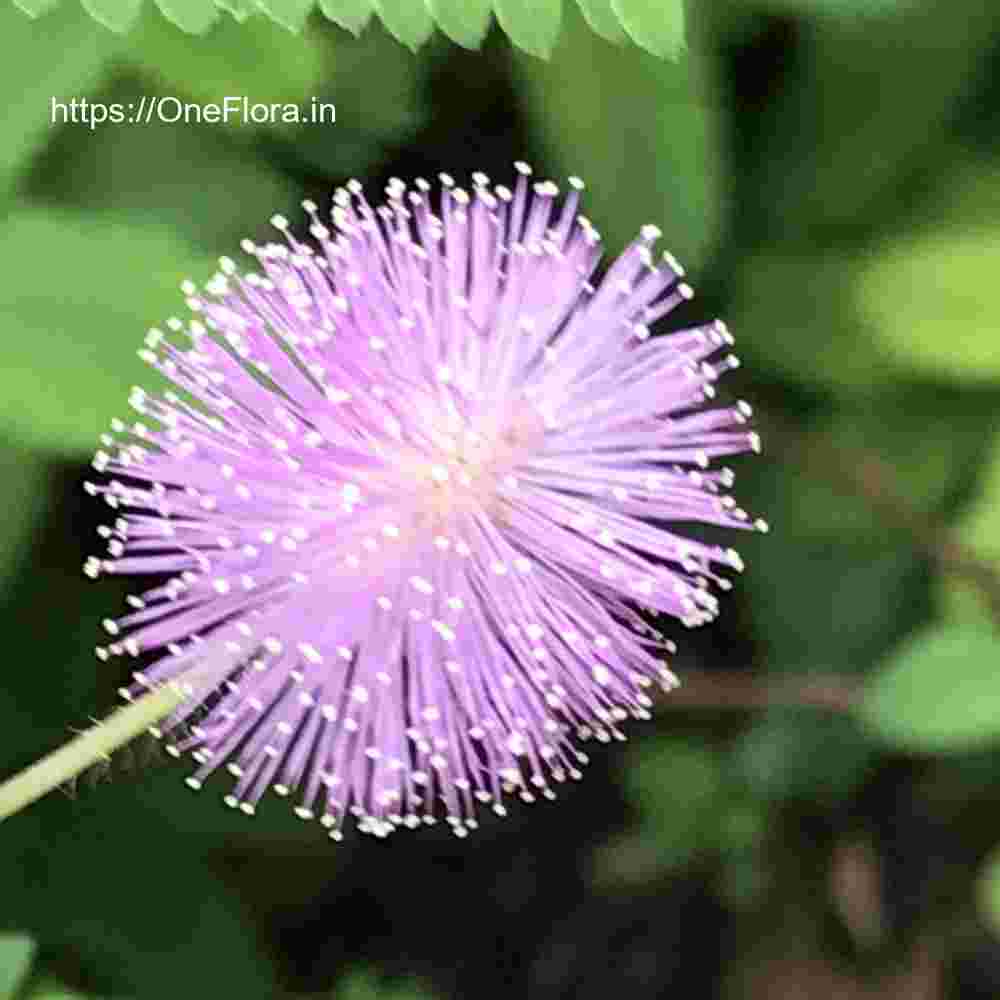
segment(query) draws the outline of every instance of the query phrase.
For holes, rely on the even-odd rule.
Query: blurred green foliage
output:
[[[997,682],[997,639],[992,629],[967,625],[938,625],[912,637],[884,664],[874,679],[862,710],[862,716],[883,736],[897,745],[931,752],[961,749],[1000,740],[1000,686]]]
[[[561,171],[586,173],[588,192],[586,209],[611,250],[618,252],[644,224],[655,221],[666,233],[667,247],[687,266],[698,266],[717,238],[722,213],[720,120],[697,53],[675,64],[611,44],[587,29],[581,16],[567,10],[565,29],[549,62],[515,54],[517,78],[530,125],[548,159]],[[585,172],[580,169],[580,149],[588,150]]]
[[[8,934],[0,936],[0,1000],[14,1000],[17,991],[27,975],[35,952],[35,945],[31,938],[22,934]]]
[[[0,315],[7,329],[19,331],[9,344],[4,369],[11,379],[0,403],[0,427],[22,443],[70,452],[92,448],[96,436],[108,429],[110,418],[120,411],[131,384],[148,379],[147,368],[137,359],[136,314],[170,314],[176,309],[180,280],[189,274],[205,281],[213,270],[175,230],[92,215],[32,209],[7,216],[7,234],[22,251],[8,266],[8,279],[0,293]],[[40,336],[49,347],[45,366],[39,366],[37,348]],[[101,330],[100,340],[80,335],[81,330]],[[53,295],[53,281],[59,281],[58,295]],[[81,370],[93,375],[81,380]],[[54,394],[61,405],[51,406]]]
[[[344,977],[335,992],[333,1000],[433,1000],[433,994],[425,989],[416,981],[386,985],[370,972],[366,970],[354,970]]]
[[[122,599],[117,587],[84,583],[78,565],[98,544],[78,496],[88,457],[134,384],[156,385],[136,356],[145,330],[183,312],[182,279],[204,280],[243,237],[268,238],[267,220],[349,177],[482,168],[501,181],[511,159],[531,156],[541,175],[580,174],[588,184],[584,209],[614,251],[652,221],[707,295],[687,316],[722,313],[736,332],[744,366],[732,386],[756,405],[766,454],[737,464],[737,496],[774,529],[739,546],[747,566],[714,633],[681,635],[681,654],[722,679],[751,672],[762,692],[777,684],[785,698],[662,712],[633,747],[605,751],[622,810],[566,834],[545,809],[505,847],[500,823],[476,834],[503,853],[542,853],[548,836],[573,857],[589,893],[616,899],[669,890],[690,876],[747,919],[746,942],[784,905],[827,929],[831,951],[847,932],[816,873],[834,862],[830,844],[864,826],[906,830],[900,852],[934,855],[895,811],[901,799],[955,829],[964,873],[946,886],[956,924],[976,911],[999,924],[1000,690],[996,612],[1000,570],[1000,350],[992,274],[1000,244],[1000,11],[979,1],[717,0],[682,7],[616,0],[571,3],[321,0],[319,17],[306,2],[226,2],[221,13],[197,0],[87,0],[87,10],[125,33],[105,30],[72,1],[21,0],[0,12],[6,102],[0,170],[7,253],[0,299],[0,466],[7,493],[0,547],[0,616],[9,648],[0,704],[4,772],[26,764],[111,703],[119,678],[93,660],[98,624]],[[224,777],[193,796],[175,765],[111,763],[105,782],[82,781],[74,797],[54,795],[0,830],[0,927],[32,935],[0,938],[0,995],[176,997],[178,969],[198,969],[198,996],[293,996],[277,916],[352,875],[352,845],[337,847],[271,800],[252,822],[220,806]],[[336,101],[336,126],[52,126],[49,99],[134,100],[145,94],[211,102],[233,93],[263,102]],[[481,914],[509,888],[505,854],[490,890],[465,873],[478,861],[474,842],[454,861],[432,840],[423,841],[436,877],[469,881],[459,913],[473,941]],[[328,975],[324,996],[418,998],[422,987],[372,971],[365,947],[343,944],[345,976]],[[846,705],[818,708],[794,692],[831,677],[844,689]],[[936,768],[950,768],[954,815],[926,795]],[[408,882],[417,872],[370,862],[365,879]],[[543,871],[534,893],[504,912],[550,904]],[[346,940],[353,912],[322,916]],[[578,795],[587,803],[601,777],[590,775]]]

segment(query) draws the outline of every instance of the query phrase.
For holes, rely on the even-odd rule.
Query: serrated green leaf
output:
[[[89,92],[120,41],[95,24],[77,4],[67,3],[35,23],[10,4],[0,6],[0,33],[4,40],[4,57],[0,64],[0,86],[5,94],[3,141],[0,145],[0,196],[14,183],[35,154],[41,149],[57,127],[51,124],[52,101],[63,102]]]
[[[1000,638],[989,629],[972,625],[937,625],[924,630],[909,639],[886,663],[872,679],[860,710],[860,718],[876,733],[891,744],[910,750],[937,752],[967,749],[1000,740]]]
[[[156,0],[157,5],[167,19],[184,31],[193,34],[204,34],[219,17],[219,8],[210,0]]]
[[[685,47],[685,16],[683,0],[611,0],[612,9],[617,14],[628,33],[639,45],[658,56],[676,59]]]
[[[8,345],[0,381],[0,430],[52,451],[73,454],[90,451],[112,417],[124,411],[128,389],[138,381],[155,384],[154,373],[135,357],[145,330],[183,307],[178,285],[186,277],[206,279],[214,268],[171,230],[118,224],[103,218],[26,210],[7,219],[6,236],[19,251],[7,263],[7,276],[0,293],[0,329]],[[58,280],[58,295],[53,295],[53,281]]]
[[[495,0],[494,7],[498,23],[517,47],[533,55],[546,59],[550,56],[559,34],[562,0]]]
[[[121,59],[153,76],[166,94],[186,96],[201,102],[221,103],[227,96],[245,95],[262,103],[303,103],[316,93],[323,78],[324,60],[318,32],[306,31],[300,38],[276,30],[268,19],[260,15],[249,17],[242,25],[226,18],[214,25],[204,39],[205,44],[192,44],[192,40],[150,8],[135,30],[126,37]],[[252,128],[270,128],[266,123],[246,123],[239,119],[231,119],[230,124]]]
[[[613,9],[611,0],[577,0],[586,21],[595,32],[604,38],[617,44],[623,43],[628,40],[628,35],[623,27],[620,19]]]
[[[616,47],[598,37],[588,28],[575,4],[568,5],[563,31],[549,63],[516,55],[515,70],[531,128],[548,161],[567,174],[580,174],[587,183],[583,210],[603,235],[609,253],[618,253],[646,223],[655,222],[665,233],[664,248],[676,254],[686,267],[698,266],[715,240],[724,200],[720,185],[722,172],[721,131],[716,99],[699,75],[701,67],[693,56],[680,63],[667,62],[635,49]]]
[[[256,3],[251,0],[215,0],[218,7],[232,15],[235,21],[239,23],[243,23],[253,14],[258,13],[260,9]]]
[[[83,8],[98,22],[116,33],[123,33],[129,30],[139,17],[142,4],[142,0],[81,0]]]
[[[60,0],[15,0],[15,5],[31,17],[36,18],[58,6]]]
[[[426,0],[428,8],[444,33],[459,45],[471,49],[478,49],[489,28],[493,0]]]
[[[314,6],[315,0],[258,0],[259,8],[273,20],[293,33],[300,33],[303,29],[310,13]]]
[[[356,35],[360,33],[370,20],[374,10],[371,0],[319,0],[320,8],[325,17],[341,27]]]
[[[21,934],[2,934],[0,938],[0,1000],[14,1000],[18,988],[28,975],[36,949],[35,943],[29,936]]]
[[[861,276],[857,289],[859,305],[876,331],[885,350],[898,364],[931,374],[971,380],[1000,379],[1000,353],[993,316],[996,307],[992,292],[1000,257],[1000,229],[938,233],[901,242],[879,255]]]
[[[391,35],[414,52],[430,37],[434,29],[434,21],[428,9],[421,0],[373,0],[373,4],[383,23]]]

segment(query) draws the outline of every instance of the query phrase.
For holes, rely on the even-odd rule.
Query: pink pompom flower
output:
[[[105,626],[114,638],[100,656],[156,653],[123,694],[131,700],[170,680],[190,685],[190,696],[159,728],[173,754],[191,753],[198,766],[191,787],[225,765],[237,781],[226,802],[251,814],[267,788],[297,797],[297,815],[319,819],[338,840],[347,815],[378,836],[443,815],[460,837],[476,826],[477,802],[504,814],[503,794],[552,798],[555,784],[581,776],[577,738],[620,739],[623,720],[649,717],[652,689],[677,684],[664,659],[673,647],[649,624],[647,611],[697,626],[715,617],[726,571],[741,568],[737,552],[685,536],[684,522],[764,530],[727,495],[733,475],[715,459],[759,448],[746,405],[708,406],[716,379],[737,364],[721,321],[651,337],[651,326],[693,294],[671,254],[653,255],[659,230],[648,225],[597,282],[600,234],[577,212],[581,183],[573,178],[566,198],[520,163],[513,191],[474,174],[471,193],[442,174],[440,194],[393,179],[380,206],[369,205],[357,181],[336,192],[328,218],[308,201],[311,241],[301,242],[281,216],[271,220],[285,242],[243,246],[261,270],[243,274],[229,258],[203,290],[184,283],[192,320],[149,332],[143,357],[174,384],[162,395],[133,390],[136,424],[115,423],[93,463],[103,477],[87,487],[117,511],[106,557],[88,560],[88,574],[153,574],[167,581],[129,599],[130,610]]]

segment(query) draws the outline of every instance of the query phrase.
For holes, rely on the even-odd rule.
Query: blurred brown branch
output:
[[[864,499],[889,527],[902,529],[908,533],[916,546],[946,572],[968,581],[983,595],[995,624],[1000,628],[1000,568],[955,539],[948,526],[932,515],[918,509],[906,498],[892,464],[877,453],[861,449],[846,449],[837,445],[825,434],[803,432],[769,415],[761,421],[763,433],[782,451],[814,474],[821,475],[834,484],[843,486]]]
[[[758,422],[765,437],[788,459],[865,499],[890,527],[904,529],[916,546],[944,570],[973,584],[985,598],[993,620],[1000,628],[1000,569],[953,538],[947,525],[913,506],[906,498],[892,464],[876,453],[863,450],[845,449],[833,443],[826,434],[803,432],[769,414]],[[659,708],[752,710],[780,706],[812,708],[836,712],[849,712],[858,697],[859,685],[855,679],[834,675],[803,678],[776,679],[757,672],[685,672],[683,685],[658,702]]]
[[[682,685],[657,702],[658,707],[665,709],[714,709],[751,710],[781,706],[813,708],[835,712],[848,712],[856,702],[859,686],[852,678],[833,675],[804,678],[773,678],[754,672],[716,671],[684,671]]]

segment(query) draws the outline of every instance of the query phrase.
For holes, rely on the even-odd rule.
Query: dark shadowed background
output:
[[[222,807],[223,778],[194,796],[181,781],[189,771],[142,741],[67,794],[57,793],[0,826],[0,929],[29,935],[36,949],[24,996],[163,998],[580,998],[988,998],[1000,993],[1000,642],[1000,333],[1000,7],[977,0],[868,4],[819,0],[706,0],[690,11],[688,52],[676,63],[601,41],[571,8],[551,62],[518,52],[495,29],[479,54],[437,37],[414,56],[373,24],[357,40],[319,18],[298,38],[260,17],[217,24],[206,39],[186,37],[149,8],[137,30],[117,37],[67,1],[34,23],[12,7],[0,10],[0,199],[4,213],[0,283],[0,459],[4,490],[0,534],[0,775],[14,772],[113,705],[122,674],[93,657],[101,618],[118,613],[124,593],[113,581],[87,582],[80,570],[108,513],[81,490],[97,440],[144,372],[135,355],[145,329],[182,310],[181,278],[204,280],[244,236],[262,238],[275,211],[301,222],[297,204],[357,175],[376,193],[391,176],[486,173],[508,183],[520,157],[556,180],[578,173],[589,183],[584,209],[616,252],[644,222],[657,223],[699,292],[678,323],[725,317],[744,363],[725,389],[755,404],[765,454],[737,461],[737,496],[773,526],[770,535],[735,539],[747,565],[714,627],[676,634],[681,687],[625,745],[595,746],[586,779],[549,804],[518,806],[461,842],[439,826],[378,842],[354,834],[335,845],[271,796],[251,820]],[[253,101],[335,101],[335,126],[48,125],[51,97],[127,102],[158,93],[196,102],[243,94]],[[0,939],[0,987],[27,963],[25,939]]]

